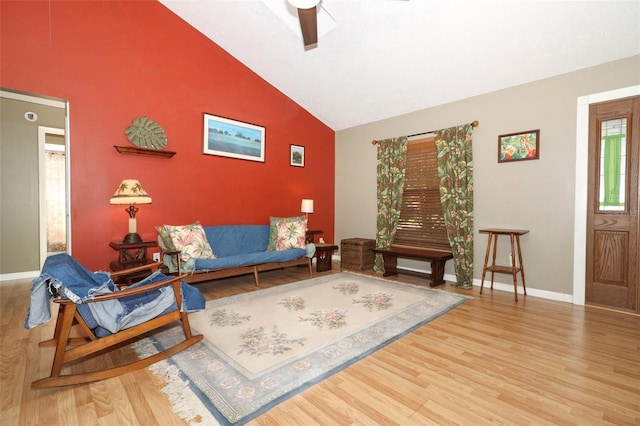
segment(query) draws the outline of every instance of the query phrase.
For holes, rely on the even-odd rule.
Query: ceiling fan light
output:
[[[299,9],[309,9],[317,6],[320,2],[320,0],[287,0],[291,5]]]

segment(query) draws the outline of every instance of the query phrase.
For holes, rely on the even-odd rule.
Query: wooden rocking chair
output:
[[[141,323],[99,338],[88,324],[92,320],[86,321],[77,304],[67,298],[57,297],[54,301],[59,307],[53,339],[41,342],[38,346],[55,346],[55,353],[50,376],[33,382],[31,388],[44,388],[79,384],[106,379],[130,372],[150,365],[175,354],[191,346],[201,340],[203,336],[199,335],[193,336],[190,327],[187,314],[180,309],[183,301],[180,281],[185,275],[170,277],[157,273],[156,282],[152,282],[84,300],[82,304],[97,303],[115,299],[149,297],[149,293],[164,287],[170,286],[175,298],[175,309],[166,309],[160,315]],[[107,352],[130,340],[142,338],[145,334],[175,321],[181,322],[185,336],[185,340],[154,355],[112,368],[96,371],[62,375],[61,370],[67,364]],[[112,273],[111,279],[147,270],[154,273],[162,263],[156,263]],[[70,337],[72,326],[76,326],[82,337]],[[201,298],[200,292],[195,290]],[[87,309],[83,308],[86,315]]]

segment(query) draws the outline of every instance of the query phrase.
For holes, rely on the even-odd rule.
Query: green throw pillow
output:
[[[177,251],[174,245],[168,232],[164,226],[157,226],[155,228],[160,238],[159,242],[161,246],[160,248],[164,251]]]

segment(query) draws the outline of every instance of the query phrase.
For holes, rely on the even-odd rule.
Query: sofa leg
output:
[[[254,266],[253,271],[254,269],[254,279],[256,287],[260,287],[259,286],[258,269],[257,266]]]

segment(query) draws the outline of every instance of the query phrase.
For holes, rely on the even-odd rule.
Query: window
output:
[[[434,137],[410,141],[407,148],[407,161],[405,183],[400,218],[393,246],[426,247],[441,247],[445,249],[450,249],[447,235],[439,189],[439,180],[437,172],[437,156]]]
[[[601,126],[600,173],[599,180],[599,211],[625,211],[626,181],[626,144],[627,122],[627,118],[619,118],[617,119],[602,121]]]

